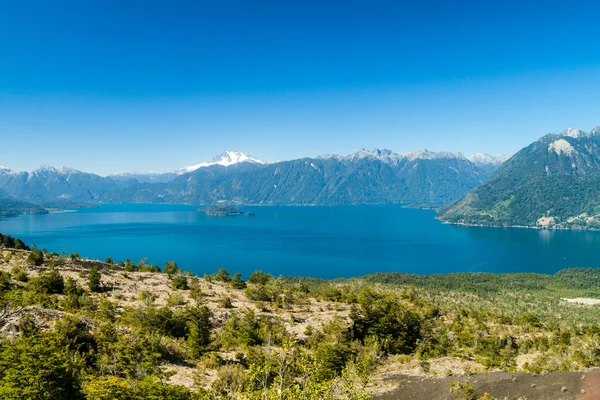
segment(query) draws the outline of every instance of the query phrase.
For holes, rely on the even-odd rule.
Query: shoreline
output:
[[[448,222],[436,217],[435,219],[441,222],[442,224],[472,227],[495,228],[515,228],[524,229],[545,230],[552,231],[550,230],[575,231],[582,231],[580,232],[591,231],[596,232],[600,231],[600,228],[579,228],[551,227],[532,226],[522,225],[496,225],[474,224],[462,222]]]

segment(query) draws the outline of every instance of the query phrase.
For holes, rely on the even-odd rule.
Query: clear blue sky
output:
[[[422,149],[471,152],[512,153],[546,133],[572,126],[588,130],[600,124],[600,7],[597,2],[507,1],[281,1],[121,1],[0,0],[0,165],[29,170],[43,164],[71,167],[104,174],[126,170],[166,171],[207,160],[224,150],[236,149],[270,161],[329,153],[350,153],[362,148],[390,148],[398,152]]]

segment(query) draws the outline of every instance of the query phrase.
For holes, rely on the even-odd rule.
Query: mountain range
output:
[[[41,167],[32,172],[14,171],[4,167],[0,170],[0,189],[4,198],[38,204],[62,202],[97,203],[115,202],[144,203],[173,203],[205,205],[226,201],[243,204],[282,205],[402,204],[444,204],[456,200],[486,180],[491,172],[501,163],[505,156],[474,155],[471,161],[459,153],[433,152],[425,150],[408,153],[396,153],[390,150],[363,150],[346,156],[332,155],[269,163],[240,152],[228,151],[210,161],[166,173],[122,173],[105,177],[68,168]]]
[[[570,128],[559,134],[547,134],[518,152],[496,170],[485,183],[475,189],[460,200],[441,210],[439,218],[446,222],[500,226],[519,226],[565,228],[600,228],[600,126],[588,132]]]

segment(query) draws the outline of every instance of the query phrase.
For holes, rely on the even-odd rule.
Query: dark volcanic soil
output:
[[[375,397],[374,400],[453,400],[457,398],[450,392],[450,383],[463,381],[472,384],[477,391],[478,396],[488,393],[498,399],[517,399],[554,400],[600,400],[600,370],[585,372],[561,372],[536,375],[517,373],[495,372],[475,374],[471,376],[449,377],[426,377],[404,376],[400,375],[387,379],[386,383],[397,382],[399,387],[392,391]]]

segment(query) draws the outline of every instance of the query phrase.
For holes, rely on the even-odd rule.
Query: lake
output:
[[[490,228],[447,225],[435,220],[435,211],[402,208],[398,206],[288,207],[243,207],[244,211],[252,211],[256,216],[211,217],[196,211],[196,207],[175,205],[102,205],[98,208],[33,216],[26,215],[0,220],[0,232],[21,238],[28,244],[54,251],[79,252],[82,256],[104,260],[108,255],[117,261],[129,258],[135,262],[146,256],[151,263],[162,265],[168,260],[175,260],[182,269],[188,269],[197,274],[212,273],[219,267],[246,275],[258,269],[277,275],[310,276],[326,278],[357,276],[375,272],[390,271],[425,274],[480,271],[491,272],[528,272],[551,273],[570,267],[600,267],[600,232],[556,231],[512,228]]]

